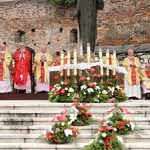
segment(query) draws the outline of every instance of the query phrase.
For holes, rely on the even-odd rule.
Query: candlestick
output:
[[[61,61],[60,68],[61,72],[60,75],[63,76],[63,72],[64,62],[64,53],[65,52],[61,51]]]
[[[74,52],[74,74],[76,77],[77,73],[77,49],[75,47]]]
[[[102,54],[102,50],[100,48],[99,53],[99,57],[100,69],[100,73],[102,77],[103,75],[103,65]]]
[[[113,75],[116,75],[116,51],[113,51]]]
[[[106,75],[109,76],[109,50],[107,50],[106,53]]]
[[[70,51],[68,51],[67,56],[67,76],[70,76]]]
[[[87,68],[90,69],[90,43],[87,43]]]

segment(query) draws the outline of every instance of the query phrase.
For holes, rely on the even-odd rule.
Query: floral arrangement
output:
[[[42,135],[40,136],[45,140],[47,140],[45,141],[51,144],[52,143],[61,144],[68,143],[75,140],[76,137],[78,136],[79,132],[75,127],[71,127],[67,120],[67,117],[59,115],[55,117],[51,120],[54,121],[56,119],[57,122],[55,123],[51,126],[48,127],[50,128],[45,128]]]
[[[113,127],[101,125],[97,131],[97,133],[95,135],[95,139],[92,139],[89,143],[89,144],[84,147],[84,150],[125,150],[125,147],[123,142],[123,138],[115,133]]]
[[[120,134],[126,135],[130,133],[135,131],[135,128],[137,123],[133,120],[131,122],[131,120],[126,118],[123,114],[126,113],[126,114],[130,114],[129,110],[127,109],[121,108],[123,107],[118,106],[118,104],[113,101],[115,101],[115,98],[113,98],[108,101],[110,102],[114,102],[114,107],[114,108],[107,112],[110,114],[107,116],[105,121],[104,124],[109,126],[113,127],[116,133],[122,135]]]
[[[59,82],[52,87],[51,85],[50,90],[49,94],[48,92],[49,96],[49,101],[52,102],[73,102],[73,99],[72,99],[74,96],[76,90],[74,86],[74,85],[71,84],[69,80],[67,80],[63,81],[60,76],[61,75],[58,75],[54,77],[56,78],[54,79],[59,80],[57,81]]]
[[[89,105],[88,105],[85,103],[74,102],[72,105],[72,107],[71,107],[66,111],[67,115],[66,115],[68,119],[68,123],[72,125],[89,125],[91,123],[95,121],[92,119],[92,114],[90,113],[90,109]]]
[[[100,74],[96,74],[95,72],[95,68],[90,68],[87,72],[88,75],[86,76],[81,77],[80,80],[81,84],[82,84],[79,88],[79,96],[78,101],[81,102],[85,102],[90,103],[95,102],[95,99],[98,99],[100,91],[100,86],[99,86],[100,84],[96,82],[96,79],[95,80],[94,82],[94,78],[98,78],[97,79],[100,77]]]
[[[114,101],[118,102],[122,102],[126,100],[127,100],[126,91],[125,93],[124,86],[124,79],[120,76],[122,76],[122,73],[117,73],[117,74],[113,76],[114,77],[108,79],[106,82],[105,88],[108,89],[105,91],[108,91],[109,98],[115,97],[113,98],[117,99]]]

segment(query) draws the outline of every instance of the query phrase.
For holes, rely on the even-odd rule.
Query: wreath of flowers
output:
[[[75,127],[71,127],[67,120],[67,117],[59,115],[55,116],[51,121],[52,121],[56,120],[57,122],[47,128],[45,128],[42,135],[41,136],[45,141],[51,144],[51,143],[60,144],[68,143],[75,140],[79,133],[79,132]]]

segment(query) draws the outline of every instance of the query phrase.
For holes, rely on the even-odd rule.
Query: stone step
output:
[[[42,133],[44,129],[49,127],[49,125],[43,125],[27,126],[12,125],[10,126],[0,126],[1,135],[2,134],[40,134]],[[91,134],[93,135],[99,127],[99,125],[90,125],[86,126],[75,126],[80,132],[82,134],[86,133],[87,134]],[[149,133],[150,131],[150,125],[139,125],[135,128],[139,131],[143,133],[143,132],[145,133]]]
[[[60,112],[62,109],[62,111],[71,107],[72,103],[52,103],[47,100],[35,100],[30,103],[29,101],[1,101],[0,106],[0,110],[33,110],[53,110],[53,111],[59,108]],[[118,104],[118,105],[124,108],[128,108],[130,112],[131,111],[135,110],[138,111],[143,110],[148,111],[150,106],[150,101],[146,100],[128,100],[126,101]],[[111,103],[90,103],[91,111],[96,110],[103,110],[107,111],[111,109],[113,106],[113,104]]]
[[[56,110],[0,110],[0,116],[1,118],[12,117],[34,117],[32,118],[36,117],[40,117],[44,118],[47,117],[51,118],[55,116],[56,115],[60,114],[61,111],[58,109],[54,109]],[[136,117],[150,117],[150,110],[147,111],[143,110],[132,110],[130,114],[125,114],[125,116]],[[108,115],[108,112],[103,110],[90,110],[91,114],[95,117],[100,117],[100,118],[105,116]]]
[[[52,118],[34,117],[35,118],[29,117],[23,117],[25,118],[19,117],[7,117],[5,118],[0,118],[0,125],[51,125],[55,122],[51,122]],[[127,116],[128,119],[132,120],[134,119],[137,123],[138,124],[142,124],[149,125],[150,123],[150,117],[135,117]],[[101,117],[91,117],[95,120],[103,119]]]
[[[61,144],[55,144],[39,143],[0,143],[0,146],[1,150],[21,150],[19,149],[24,150],[83,150],[84,146],[88,144],[86,143],[77,143]],[[150,150],[150,143],[127,143],[126,146],[127,150]]]
[[[33,142],[38,143],[43,143],[46,142],[42,139],[40,137],[41,134],[0,134],[0,143],[35,143]],[[137,143],[137,141],[140,143],[149,143],[150,141],[150,131],[147,135],[147,133],[143,133],[137,136],[135,135],[122,135],[123,138],[125,143]],[[75,141],[77,143],[87,143],[92,139],[94,134],[93,135],[89,134],[84,134],[82,133],[81,135],[80,133]]]

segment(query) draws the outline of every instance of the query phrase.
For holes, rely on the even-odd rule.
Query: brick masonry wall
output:
[[[48,0],[20,0],[4,1],[0,0],[0,40],[6,41],[9,50],[13,53],[17,47],[17,43],[16,37],[17,31],[24,31],[26,35],[26,43],[29,47],[33,48],[36,52],[40,50],[40,46],[43,44],[47,44],[49,51],[53,54],[57,51],[62,49],[73,50],[74,47],[77,47],[77,43],[71,42],[70,38],[71,34],[71,30],[77,29],[77,22],[72,20],[73,12],[74,14],[75,7],[59,6],[56,7],[50,4]],[[105,6],[104,10],[98,12],[98,34],[96,42],[96,47],[114,46],[137,45],[150,44],[150,0],[105,0]]]

